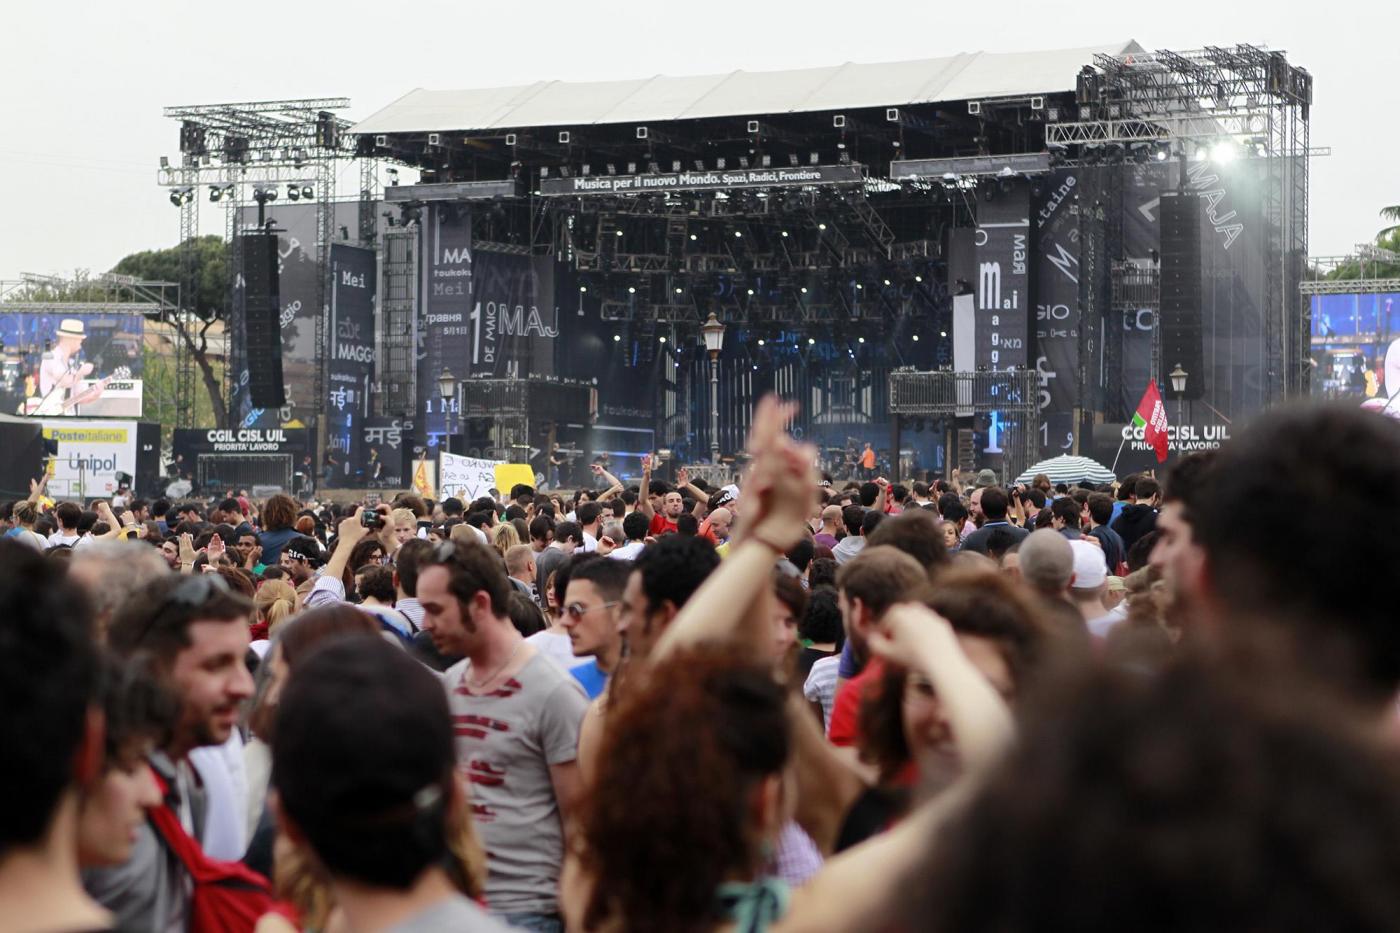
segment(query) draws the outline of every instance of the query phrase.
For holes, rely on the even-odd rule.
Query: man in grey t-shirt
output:
[[[507,616],[510,588],[500,556],[483,545],[442,546],[420,565],[417,592],[424,611],[423,627],[441,653],[465,657],[444,675],[455,732],[458,765],[470,784],[472,809],[487,857],[489,872],[485,894],[492,911],[511,924],[534,930],[562,929],[558,915],[557,890],[564,849],[564,825],[578,792],[577,740],[587,701],[582,688],[564,669],[524,641]]]

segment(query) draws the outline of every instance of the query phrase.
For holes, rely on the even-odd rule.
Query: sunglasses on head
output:
[[[181,581],[169,590],[156,606],[149,616],[140,636],[134,642],[138,645],[143,643],[153,628],[155,621],[171,607],[181,607],[187,609],[197,609],[205,605],[218,595],[228,595],[231,591],[229,585],[222,575],[215,573],[184,576]]]

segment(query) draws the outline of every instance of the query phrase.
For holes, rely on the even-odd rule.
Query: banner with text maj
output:
[[[331,246],[332,286],[330,309],[329,351],[326,409],[327,413],[326,460],[322,465],[325,484],[332,487],[355,484],[354,469],[360,458],[361,430],[369,416],[371,387],[374,377],[375,355],[374,319],[376,295],[375,251],[339,243]]]
[[[473,254],[472,270],[470,375],[474,377],[503,378],[554,375],[554,343],[559,334],[559,318],[554,300],[553,264],[550,258],[497,252],[478,245]]]
[[[442,434],[447,426],[443,401],[438,395],[439,376],[446,367],[460,382],[468,377],[472,350],[471,333],[473,257],[470,214],[456,205],[432,202],[426,211],[421,244],[423,282],[421,290],[423,315],[418,334],[418,409],[423,415],[422,431],[426,439]],[[454,407],[454,429],[457,417]]]
[[[976,297],[976,366],[992,371],[1021,370],[1030,365],[1029,348],[1029,188],[1024,179],[1001,179],[993,190],[992,199],[979,204],[975,236],[977,277],[973,283]]]

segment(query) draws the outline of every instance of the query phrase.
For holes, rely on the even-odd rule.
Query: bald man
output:
[[[821,514],[822,526],[813,539],[816,545],[834,549],[838,540],[837,536],[843,530],[842,509],[839,505],[832,504],[824,507]]]
[[[710,530],[718,544],[723,544],[728,541],[733,520],[733,514],[728,507],[719,507],[711,512],[708,518]]]
[[[1072,600],[1070,590],[1075,575],[1075,557],[1071,542],[1058,532],[1048,528],[1032,532],[1017,547],[1020,577],[1045,611],[1052,635],[1057,636],[1061,644],[1074,650],[1087,650],[1089,642],[1088,629],[1081,614]]]

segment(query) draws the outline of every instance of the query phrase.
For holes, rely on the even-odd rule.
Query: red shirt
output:
[[[677,523],[673,520],[667,519],[659,512],[654,513],[650,524],[648,533],[652,536],[657,536],[669,533],[676,533],[678,530]]]
[[[863,670],[844,684],[838,691],[834,700],[828,731],[828,737],[832,744],[839,746],[856,746],[860,737],[859,712],[866,691],[877,688],[884,674],[884,665],[881,659],[873,657]]]

